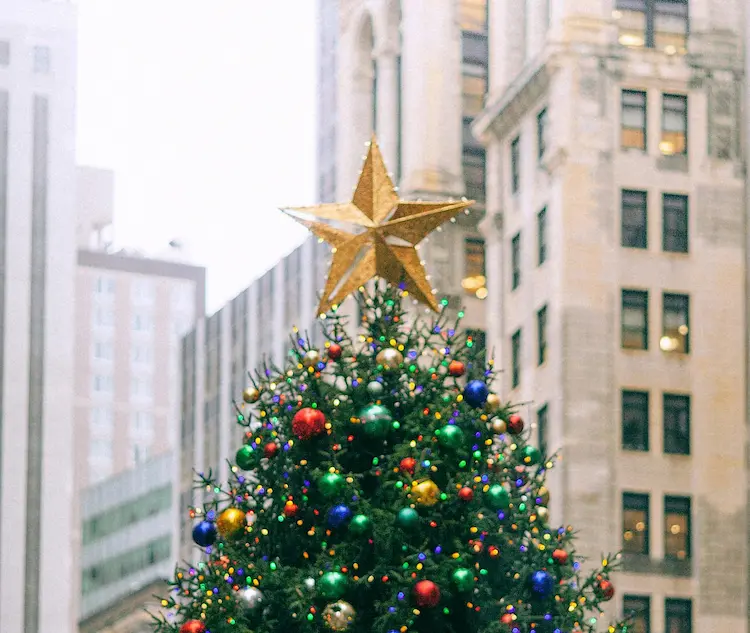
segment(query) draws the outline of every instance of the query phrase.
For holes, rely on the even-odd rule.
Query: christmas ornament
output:
[[[490,424],[490,427],[495,434],[500,435],[504,434],[507,430],[507,425],[505,421],[500,418],[494,418]]]
[[[363,535],[369,533],[372,527],[372,522],[370,518],[363,514],[358,514],[353,516],[349,524],[349,531],[355,535]]]
[[[480,380],[471,380],[464,389],[463,395],[464,400],[471,406],[475,408],[483,407],[489,395],[489,390],[486,384]]]
[[[193,540],[198,545],[202,547],[207,547],[213,544],[217,537],[217,530],[216,525],[212,522],[204,520],[194,526],[192,533]]]
[[[318,482],[318,487],[322,495],[327,498],[331,498],[337,496],[343,489],[345,482],[344,478],[339,474],[330,472],[323,475]]]
[[[278,445],[274,442],[267,442],[264,447],[264,456],[267,458],[271,458],[275,456],[278,450]]]
[[[293,518],[297,513],[299,509],[298,505],[290,500],[285,503],[282,513],[288,518]]]
[[[252,611],[259,607],[263,601],[263,594],[258,588],[250,586],[240,590],[238,593],[239,594],[238,601],[243,606],[246,611]]]
[[[536,447],[531,445],[526,445],[523,449],[522,453],[524,462],[529,465],[534,465],[539,463],[542,459],[541,452]]]
[[[316,367],[320,361],[321,357],[319,351],[314,349],[306,351],[302,359],[302,364],[307,368]]]
[[[311,577],[309,577],[304,580],[304,585],[306,589],[307,590],[311,592],[314,591],[315,587],[315,579]]]
[[[467,592],[474,588],[474,574],[470,569],[464,568],[457,568],[450,577],[454,585],[459,592]]]
[[[512,625],[513,621],[513,617],[511,613],[506,613],[501,616],[500,621],[504,624],[510,626]]]
[[[494,393],[489,393],[485,405],[485,410],[489,413],[494,413],[500,409],[501,405],[501,401],[499,396]]]
[[[438,502],[440,491],[437,485],[432,480],[426,479],[414,484],[411,489],[412,494],[416,494],[416,502],[421,505],[426,506],[431,506]]]
[[[472,500],[474,495],[473,491],[470,487],[464,486],[458,492],[458,497],[461,501],[468,502]]]
[[[339,344],[335,343],[331,343],[327,349],[327,354],[330,359],[336,361],[341,357],[342,353],[342,348]]]
[[[323,611],[322,616],[327,627],[334,631],[343,631],[347,630],[354,620],[356,613],[352,605],[345,601],[340,601],[327,605]]]
[[[603,579],[596,582],[595,589],[596,593],[600,600],[605,601],[611,600],[615,594],[615,589],[613,584],[609,580]]]
[[[518,414],[513,414],[509,416],[507,424],[508,429],[510,433],[514,435],[518,435],[522,433],[525,425],[523,419]]]
[[[345,505],[339,504],[332,507],[327,514],[327,522],[330,527],[337,528],[343,525],[351,518],[352,514],[351,510]]]
[[[537,503],[545,506],[549,505],[550,497],[549,491],[545,486],[541,486],[538,490],[536,495]]]
[[[544,599],[550,596],[554,590],[555,582],[553,576],[546,571],[543,570],[533,571],[528,580],[529,588],[536,597]]]
[[[180,633],[206,633],[206,626],[202,621],[193,619],[185,622],[180,628]]]
[[[224,510],[218,517],[216,523],[219,532],[223,538],[227,539],[236,537],[243,533],[245,529],[245,512],[237,508],[231,507]]]
[[[254,450],[248,445],[244,445],[236,452],[235,460],[238,467],[243,470],[251,470],[256,464],[256,456]]]
[[[377,365],[382,365],[385,370],[397,370],[403,361],[403,355],[397,350],[393,348],[387,348],[382,350],[377,354],[376,359]]]
[[[359,418],[366,434],[371,437],[376,438],[383,437],[392,428],[393,419],[389,410],[383,405],[372,404],[365,407],[359,414]]]
[[[396,518],[396,524],[403,529],[408,531],[414,529],[419,523],[419,515],[415,509],[408,507],[398,511]]]
[[[448,366],[448,371],[451,376],[458,377],[464,375],[465,371],[465,366],[463,362],[456,360],[452,360]]]
[[[373,135],[362,171],[351,202],[290,209],[285,211],[334,248],[332,263],[318,309],[318,314],[326,313],[332,306],[341,304],[344,299],[375,276],[397,283],[402,282],[406,291],[415,299],[438,311],[437,302],[415,247],[433,230],[471,205],[474,201],[446,202],[415,202],[400,200],[389,176],[376,140]],[[336,228],[327,223],[311,221],[310,217],[356,226],[352,232]]]
[[[370,395],[376,398],[380,397],[384,393],[384,388],[383,384],[377,381],[370,381],[367,386],[367,390]]]
[[[439,443],[447,448],[456,449],[462,446],[464,442],[464,433],[457,425],[445,425],[439,430],[439,434],[437,434]]]
[[[494,511],[508,509],[510,502],[510,496],[505,487],[499,484],[492,484],[486,494],[488,504]]]
[[[536,508],[536,512],[538,519],[544,522],[548,521],[549,516],[549,512],[547,508],[543,506],[539,506]]]
[[[243,392],[243,399],[245,403],[252,404],[258,401],[260,397],[260,392],[257,388],[253,387],[247,387]]]
[[[332,600],[338,600],[346,591],[348,581],[346,576],[339,572],[326,572],[317,581],[316,586],[318,593],[322,598]]]
[[[406,472],[413,475],[415,471],[417,463],[416,459],[411,457],[405,457],[400,462],[399,467],[402,472]]]
[[[415,584],[413,592],[415,604],[421,608],[431,608],[436,606],[439,604],[441,596],[440,590],[436,584],[429,580],[421,580]]]
[[[296,437],[302,440],[307,440],[325,432],[325,426],[326,420],[325,416],[320,410],[307,407],[296,412],[292,421],[292,430]]]
[[[561,549],[555,549],[552,554],[553,560],[558,564],[563,565],[567,564],[569,556],[565,550]]]

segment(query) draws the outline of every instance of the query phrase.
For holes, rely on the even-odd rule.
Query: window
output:
[[[107,306],[96,306],[94,310],[94,325],[97,327],[109,328],[114,326],[114,312],[112,308]]]
[[[640,596],[625,595],[623,598],[623,616],[630,621],[631,625],[628,629],[629,633],[650,633],[650,597]]]
[[[646,151],[647,145],[647,95],[646,91],[623,90],[621,96],[621,148],[631,148]]]
[[[141,376],[134,376],[131,381],[131,396],[143,400],[147,400],[149,401],[153,398],[152,381],[148,378]]]
[[[623,493],[622,501],[623,507],[623,552],[628,554],[649,555],[649,498],[648,494]]]
[[[538,247],[538,265],[542,265],[547,259],[547,209],[545,208],[541,209],[537,215],[537,225]]]
[[[461,29],[465,30],[482,32],[486,30],[487,12],[487,0],[461,0],[459,8]]]
[[[486,364],[486,335],[485,331],[477,329],[469,329],[467,332],[467,346],[476,350],[478,360],[482,365],[483,368]]]
[[[521,331],[519,328],[512,336],[511,342],[512,358],[512,371],[511,380],[512,388],[518,387],[520,383],[521,365]]]
[[[153,353],[151,345],[144,343],[133,344],[131,351],[131,360],[133,364],[144,365],[150,365],[152,361]]]
[[[93,348],[94,358],[97,360],[111,361],[113,358],[113,346],[112,342],[108,341],[95,341]]]
[[[664,452],[668,454],[689,455],[691,450],[690,431],[690,399],[689,395],[671,394],[665,393],[663,397],[663,414]]]
[[[663,194],[663,251],[669,252],[688,253],[688,196],[671,194]]]
[[[111,394],[113,390],[113,380],[111,375],[103,374],[95,374],[93,377],[93,391],[97,393],[104,394]]]
[[[45,46],[35,46],[33,50],[34,60],[33,58],[34,66],[34,72],[38,74],[49,74],[51,63],[51,55],[49,47]]]
[[[463,157],[463,171],[467,198],[483,203],[486,197],[485,190],[486,157],[484,149],[474,148],[464,148]]]
[[[520,285],[521,279],[521,235],[519,231],[512,239],[511,244],[511,269],[512,273],[511,288],[513,291]]]
[[[622,218],[621,243],[622,247],[646,249],[648,242],[647,235],[647,193],[643,191],[623,190],[621,196],[621,212]]]
[[[114,295],[115,291],[115,281],[112,277],[106,276],[97,276],[95,283],[95,292],[97,296],[106,295]]]
[[[142,312],[137,312],[133,314],[133,330],[140,332],[147,332],[151,330],[152,326],[152,321],[150,315],[146,313]]]
[[[462,77],[463,81],[463,115],[472,119],[481,112],[484,106],[484,97],[486,89],[486,79],[484,76],[464,73]]]
[[[547,128],[547,109],[545,108],[538,113],[537,118],[537,142],[538,158],[541,162],[543,158],[546,150]]]
[[[649,392],[622,390],[622,449],[633,451],[649,451]]]
[[[516,136],[511,142],[510,149],[511,175],[511,191],[514,195],[519,191],[520,185],[520,137]]]
[[[92,434],[110,436],[113,431],[113,410],[108,407],[101,406],[90,409],[90,422]]]
[[[689,332],[689,295],[663,293],[663,330],[659,348],[666,352],[689,353],[690,349]]]
[[[621,344],[624,349],[648,350],[648,292],[636,290],[622,290],[621,335]]]
[[[688,118],[687,109],[687,96],[664,94],[662,98],[662,134],[659,149],[663,155],[683,155],[687,153]]]
[[[547,357],[547,307],[546,305],[537,311],[537,330],[538,338],[537,336],[538,348],[538,364],[541,365],[546,361]]]
[[[0,67],[5,67],[9,66],[10,62],[10,43],[7,41],[0,41]]]
[[[547,456],[548,419],[548,405],[546,404],[538,409],[537,414],[537,425],[538,447],[543,456]]]
[[[665,633],[692,633],[692,603],[690,599],[680,599],[668,598],[665,602]]]
[[[132,445],[133,453],[133,464],[139,464],[147,460],[149,456],[149,447],[146,445],[137,443]]]
[[[464,250],[465,274],[461,284],[467,294],[474,295],[482,300],[487,297],[486,280],[486,268],[485,243],[483,239],[471,237],[464,240]]]
[[[147,411],[136,411],[131,414],[131,435],[138,436],[148,436],[152,435],[154,430],[153,417],[151,413]]]
[[[112,459],[112,441],[108,439],[96,438],[92,438],[90,445],[90,458],[94,460],[102,460],[104,461]]]
[[[664,500],[664,558],[676,559],[681,561],[690,559],[691,553],[691,503],[690,498],[677,496],[666,496]]]
[[[686,53],[689,23],[688,0],[617,0],[615,16],[619,24],[619,43],[625,46],[655,48],[668,54]]]
[[[140,278],[134,280],[131,287],[131,298],[134,304],[148,305],[153,303],[155,295],[155,286],[153,280],[148,278]]]

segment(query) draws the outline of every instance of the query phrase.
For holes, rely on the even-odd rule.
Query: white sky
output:
[[[181,239],[194,262],[208,267],[208,309],[215,310],[303,240],[307,231],[279,213],[278,206],[313,204],[315,192],[316,46],[315,0],[79,0],[79,76],[78,163],[115,170],[115,238],[118,245],[161,251],[171,239]]]

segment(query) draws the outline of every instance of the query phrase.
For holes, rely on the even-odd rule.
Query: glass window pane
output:
[[[465,74],[463,76],[463,112],[465,116],[472,117],[476,116],[483,109],[486,86],[486,79],[482,76],[476,76]]]
[[[649,397],[648,392],[630,391],[622,391],[622,446],[624,450],[645,451],[649,450]]]
[[[689,353],[689,299],[688,295],[663,294],[663,330],[659,348],[666,352]]]
[[[649,500],[648,495],[628,493],[623,493],[623,551],[627,553],[647,555],[649,551]]]
[[[663,399],[664,453],[669,454],[676,454],[689,455],[691,443],[690,438],[690,397],[685,395],[671,394],[664,394]]]
[[[667,496],[664,503],[664,529],[665,557],[681,560],[687,560],[690,556],[690,522],[691,506],[690,499],[686,497],[675,497]]]
[[[650,633],[650,599],[647,597],[626,595],[623,599],[623,613],[624,617],[630,619],[633,625],[628,628],[629,633]]]

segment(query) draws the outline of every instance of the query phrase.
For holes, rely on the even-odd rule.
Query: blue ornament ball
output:
[[[192,533],[193,540],[196,544],[202,547],[207,547],[211,545],[216,541],[217,535],[217,529],[215,523],[205,520],[204,520],[194,526]]]
[[[553,576],[546,571],[540,570],[532,573],[529,578],[529,586],[532,592],[539,598],[548,598],[553,593],[555,584]]]
[[[465,387],[463,393],[464,400],[471,406],[475,408],[479,408],[485,405],[489,394],[489,390],[486,384],[480,380],[471,380]]]
[[[340,527],[349,521],[352,515],[352,512],[346,505],[340,504],[332,507],[327,514],[327,522],[329,526],[335,528]]]

